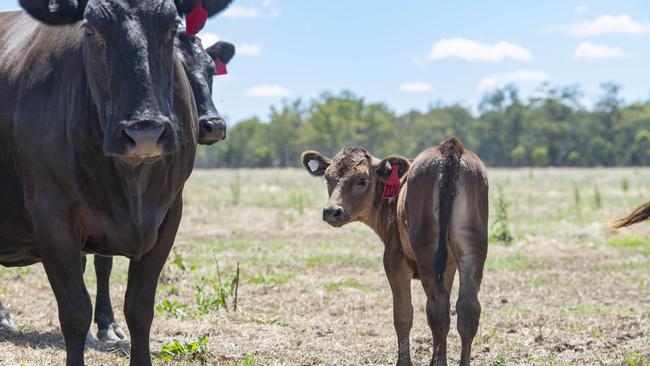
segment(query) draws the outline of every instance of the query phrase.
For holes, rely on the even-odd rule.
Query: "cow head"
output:
[[[182,16],[194,8],[194,0],[20,0],[21,6],[33,16],[45,23],[53,25],[79,23],[83,33],[83,51],[84,71],[98,114],[103,134],[103,150],[105,155],[115,157],[134,165],[158,160],[162,156],[178,150],[180,123],[173,115],[173,87],[175,54],[174,42]],[[229,4],[230,0],[203,0],[202,4],[209,16],[216,14]]]
[[[374,157],[363,148],[344,148],[334,158],[330,159],[315,151],[307,151],[303,153],[301,159],[303,164],[309,173],[314,176],[324,176],[327,183],[329,199],[323,211],[323,220],[332,226],[339,227],[354,221],[367,221],[372,214],[373,210],[381,199],[384,185],[391,174],[393,165],[397,167],[400,179],[408,171],[410,164],[407,159],[397,156],[390,156],[381,160]]]
[[[213,102],[212,97],[213,78],[215,74],[215,64],[218,60],[226,64],[231,60],[235,52],[235,46],[229,43],[220,41],[211,46],[206,51],[198,37],[192,36],[182,31],[178,35],[176,41],[176,51],[180,58],[190,83],[196,103],[199,117],[199,144],[210,145],[226,138],[226,122],[219,114]]]

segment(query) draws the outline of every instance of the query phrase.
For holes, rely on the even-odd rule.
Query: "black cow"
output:
[[[173,50],[180,16],[192,8],[189,0],[66,0],[53,13],[48,0],[21,0],[21,5],[42,23],[21,12],[0,13],[0,193],[0,265],[13,267],[42,262],[56,298],[66,347],[67,365],[83,365],[85,340],[92,318],[91,302],[83,281],[79,256],[90,253],[107,256],[120,255],[131,258],[124,310],[131,340],[131,365],[151,365],[149,339],[157,280],[173,243],[182,213],[182,189],[192,170],[198,138],[198,117],[189,82],[179,58]],[[231,0],[203,0],[203,4],[212,16],[225,8]],[[49,24],[69,25],[55,28]]]
[[[212,93],[213,77],[215,73],[215,63],[217,59],[226,64],[231,60],[235,53],[235,46],[227,42],[220,41],[204,50],[200,38],[180,32],[176,40],[176,51],[187,74],[197,107],[200,124],[199,132],[199,144],[210,145],[225,138],[226,134],[226,123],[220,116],[212,100]],[[113,263],[112,257],[95,256],[94,264],[97,280],[97,289],[95,307],[94,320],[98,328],[97,338],[104,341],[116,341],[125,338],[125,335],[115,320],[110,298],[109,281]],[[5,310],[7,324],[12,324]],[[84,256],[82,265],[85,270],[86,261]],[[3,320],[2,313],[0,313],[0,327]]]

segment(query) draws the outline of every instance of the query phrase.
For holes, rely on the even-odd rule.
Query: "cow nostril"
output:
[[[212,121],[206,120],[207,121],[202,121],[202,125],[205,132],[208,133],[212,133],[214,129],[214,124]]]
[[[336,208],[333,213],[333,216],[337,218],[338,218],[342,215],[343,211],[341,208]]]

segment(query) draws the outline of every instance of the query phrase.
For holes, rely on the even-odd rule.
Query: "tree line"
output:
[[[227,140],[216,145],[200,148],[196,160],[197,167],[298,167],[301,152],[313,148],[333,157],[343,146],[363,146],[378,158],[392,153],[414,158],[418,153],[450,136],[457,136],[470,149],[476,152],[490,166],[512,167],[529,166],[633,166],[650,165],[650,102],[625,103],[620,97],[620,86],[613,83],[602,84],[602,93],[594,107],[587,109],[581,104],[582,92],[578,86],[554,87],[543,85],[533,98],[522,99],[516,87],[511,85],[485,94],[476,111],[460,104],[444,105],[439,103],[431,105],[427,111],[412,111],[399,115],[392,111],[384,103],[366,103],[363,98],[346,91],[336,95],[325,93],[318,98],[308,102],[298,99],[270,109],[269,121],[251,118],[230,126]]]

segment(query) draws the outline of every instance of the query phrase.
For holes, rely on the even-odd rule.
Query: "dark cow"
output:
[[[180,17],[190,9],[191,0],[77,0],[52,12],[48,0],[21,0],[21,5],[42,24],[23,12],[0,13],[0,187],[0,265],[12,267],[42,262],[57,300],[68,365],[83,365],[85,340],[92,318],[91,302],[84,284],[79,257],[84,254],[120,255],[131,258],[124,310],[131,340],[130,365],[151,365],[149,340],[157,281],[174,240],[182,213],[182,189],[192,170],[198,138],[198,117],[189,81],[173,48]],[[214,15],[231,3],[225,0],[202,0],[209,15]]]
[[[315,151],[308,151],[302,154],[302,163],[310,174],[325,177],[329,193],[329,201],[323,212],[323,220],[336,228],[359,220],[374,230],[385,244],[384,267],[393,295],[394,322],[398,344],[398,366],[411,365],[409,335],[413,320],[413,307],[411,303],[410,283],[412,278],[420,278],[427,296],[427,319],[433,335],[433,357],[430,365],[437,366],[446,365],[446,340],[450,323],[450,293],[457,268],[460,276],[460,293],[456,305],[458,321],[457,326],[462,342],[461,366],[469,366],[471,345],[478,328],[480,313],[478,294],[487,252],[488,186],[486,169],[477,155],[465,149],[457,139],[451,138],[436,147],[424,151],[411,163],[400,156],[390,156],[381,160],[374,157],[362,148],[346,148],[330,159]]]
[[[204,50],[200,38],[180,32],[176,40],[176,50],[189,80],[197,107],[200,124],[199,131],[199,144],[209,145],[226,138],[226,124],[217,111],[212,99],[213,76],[215,75],[215,63],[217,59],[226,64],[231,60],[235,53],[235,46],[227,42],[220,41]],[[97,280],[97,289],[95,307],[94,320],[98,327],[97,338],[104,341],[113,341],[124,339],[125,335],[115,320],[110,298],[109,283],[113,262],[112,257],[95,256],[94,264]],[[11,324],[5,311],[7,324]],[[85,269],[85,256],[82,265]],[[2,314],[0,314],[0,322],[2,322]]]

